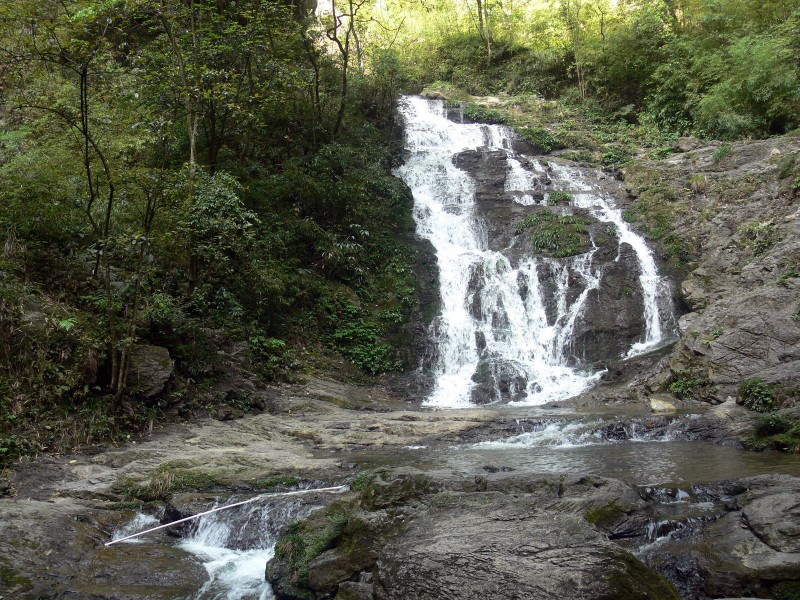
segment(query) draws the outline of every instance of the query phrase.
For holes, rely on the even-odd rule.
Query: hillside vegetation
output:
[[[786,133],[799,125],[800,10],[792,0],[713,0],[563,0],[504,3],[494,0],[371,1],[321,2],[316,11],[300,0],[93,0],[9,0],[0,7],[0,387],[0,466],[23,454],[65,450],[107,439],[123,440],[170,410],[182,417],[226,401],[248,411],[247,397],[203,395],[240,357],[262,381],[292,380],[312,371],[332,371],[358,382],[418,366],[409,330],[430,303],[422,305],[409,192],[390,172],[401,159],[401,132],[394,109],[399,94],[431,89],[456,100],[485,99],[466,106],[466,116],[476,121],[509,123],[543,152],[558,151],[573,159],[617,168],[635,157],[664,158],[680,134],[732,140]],[[140,382],[160,359],[170,381],[158,390],[143,390]],[[685,264],[688,250],[674,240],[672,260]]]

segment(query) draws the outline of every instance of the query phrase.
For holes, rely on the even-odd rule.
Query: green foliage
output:
[[[548,194],[548,200],[550,204],[554,205],[563,204],[568,205],[572,203],[574,199],[573,195],[569,193],[561,191],[553,191]]]
[[[631,157],[626,149],[618,145],[610,145],[603,150],[601,162],[606,166],[613,166],[615,167],[623,164],[630,160]]]
[[[323,32],[289,5],[245,0],[236,3],[78,2],[11,0],[0,7],[0,62],[4,63],[0,137],[0,329],[0,461],[6,465],[22,453],[69,450],[90,442],[123,441],[162,414],[165,401],[128,398],[123,385],[111,381],[131,347],[140,342],[166,346],[176,365],[173,395],[184,415],[194,409],[215,412],[212,403],[193,405],[194,391],[220,374],[228,344],[249,343],[254,366],[266,380],[283,378],[334,350],[353,357],[367,373],[399,367],[398,349],[408,342],[401,330],[414,308],[417,283],[413,274],[411,201],[406,187],[389,173],[400,147],[393,113],[397,95],[410,79],[407,66],[389,39],[379,48],[372,37],[359,51],[365,69],[350,67],[349,92],[343,90],[341,64],[319,44]],[[80,92],[86,86],[89,123],[83,124]],[[344,124],[334,129],[340,98],[344,98]],[[347,321],[346,305],[359,306],[359,320]],[[59,421],[71,412],[75,422]]]
[[[286,341],[262,335],[254,335],[249,340],[249,345],[255,361],[258,367],[260,372],[265,379],[272,381],[283,376],[290,363],[290,356],[288,346]]]
[[[515,230],[516,236],[529,231],[532,245],[537,252],[549,254],[557,258],[569,257],[586,252],[591,248],[591,240],[589,234],[589,220],[583,217],[572,215],[558,215],[546,209],[526,218],[518,224]]]
[[[786,581],[776,584],[772,589],[772,593],[775,599],[776,600],[800,600],[800,583],[792,581]]]
[[[699,397],[703,389],[711,385],[711,381],[707,377],[703,375],[688,371],[686,372],[679,372],[674,375],[668,387],[668,390],[684,401]]]
[[[464,117],[469,121],[477,123],[496,124],[505,124],[507,119],[503,113],[497,110],[479,105],[474,103],[468,103],[464,108]]]
[[[794,51],[786,39],[767,33],[747,36],[734,41],[723,51],[724,71],[719,73],[720,80],[712,86],[698,104],[696,118],[700,127],[711,134],[726,138],[734,138],[756,132],[785,131],[796,122],[796,111],[791,107],[798,99],[798,75],[796,65],[791,63]]]
[[[340,324],[332,336],[332,341],[335,348],[365,372],[372,375],[376,375],[399,369],[401,365],[394,355],[392,348],[386,343],[382,341],[382,329],[380,325],[365,318],[358,306],[350,305],[346,311]]]
[[[716,164],[720,163],[724,157],[728,156],[732,152],[732,147],[729,145],[722,145],[715,150],[712,156],[712,159],[715,165]]]
[[[748,446],[754,449],[769,449],[778,450],[790,453],[800,453],[800,421],[775,414],[770,414],[759,417],[752,437],[748,441]]]
[[[550,131],[544,128],[534,127],[517,127],[514,129],[536,148],[545,153],[564,147],[558,137]]]
[[[756,222],[742,225],[739,230],[740,236],[739,246],[746,249],[750,250],[754,256],[759,256],[767,252],[779,239],[773,223],[769,222]]]
[[[774,410],[776,398],[774,388],[762,380],[758,379],[752,379],[744,381],[740,386],[738,393],[738,401],[747,408],[756,412],[770,412]]]
[[[625,511],[615,502],[608,503],[610,504],[590,508],[584,515],[585,520],[592,524],[600,527],[611,526],[622,517],[625,515]]]

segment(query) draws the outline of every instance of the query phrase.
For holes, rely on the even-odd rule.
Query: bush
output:
[[[551,204],[570,204],[574,199],[573,195],[569,193],[561,191],[554,191],[549,194],[548,199]]]
[[[773,387],[762,380],[758,379],[751,379],[742,383],[739,388],[738,399],[739,403],[752,411],[765,413],[775,411],[775,395]]]
[[[711,384],[710,380],[706,377],[695,373],[687,372],[678,372],[673,378],[669,386],[669,390],[678,397],[683,400],[688,400],[697,397],[701,390]]]
[[[530,232],[530,241],[535,251],[551,255],[557,258],[564,258],[587,252],[591,247],[591,240],[589,234],[589,221],[582,217],[571,215],[560,216],[548,210],[544,210],[526,218],[516,226],[515,233],[519,235],[525,232]]]
[[[507,120],[504,114],[499,111],[473,103],[468,103],[464,108],[464,117],[471,122],[490,124],[505,124]]]
[[[760,417],[755,427],[753,436],[749,441],[748,445],[755,449],[771,449],[794,453],[800,452],[800,421],[773,414]]]

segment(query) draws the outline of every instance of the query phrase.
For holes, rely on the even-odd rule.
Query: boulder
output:
[[[634,343],[643,339],[646,326],[644,318],[644,302],[639,277],[639,264],[633,248],[624,242],[619,248],[619,260],[612,260],[602,265],[603,275],[598,288],[589,292],[584,309],[575,324],[573,350],[576,357],[586,364],[595,365],[603,361],[616,361],[622,358]]]
[[[495,402],[507,402],[520,400],[525,397],[528,383],[525,371],[522,367],[508,360],[486,359],[480,361],[472,380],[475,384],[472,393],[472,401],[477,404],[485,404]]]
[[[163,347],[153,345],[141,344],[133,347],[131,353],[127,384],[129,390],[145,398],[152,398],[162,393],[167,382],[172,376],[174,369],[174,364],[167,349]]]
[[[604,598],[679,599],[674,587],[661,576],[609,540],[577,515],[555,514],[537,510],[535,503],[494,493],[456,494],[439,498],[437,505],[390,542],[379,559],[375,576],[375,598],[379,600],[401,600],[412,598],[420,600],[457,599],[524,599],[529,600],[558,598],[585,599]]]
[[[676,411],[676,407],[671,400],[672,396],[657,394],[650,397],[650,403],[651,411],[655,413],[671,413]]]
[[[343,582],[339,585],[337,594],[335,600],[373,600],[373,586],[371,583],[353,582]]]

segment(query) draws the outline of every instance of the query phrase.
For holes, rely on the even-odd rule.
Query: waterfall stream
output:
[[[435,385],[426,405],[452,408],[472,405],[476,381],[492,381],[494,401],[502,399],[517,403],[536,405],[572,397],[588,389],[602,375],[570,355],[576,322],[582,316],[589,293],[599,288],[604,272],[593,260],[597,245],[585,253],[567,258],[528,256],[513,263],[504,253],[490,249],[486,225],[476,211],[476,183],[469,174],[455,165],[454,157],[465,150],[504,151],[508,170],[503,187],[510,200],[523,206],[548,205],[548,195],[533,195],[545,170],[541,163],[513,153],[514,132],[498,125],[460,124],[448,120],[443,101],[406,96],[399,106],[406,125],[407,162],[395,171],[412,189],[418,234],[432,243],[437,254],[441,291],[441,313],[430,328],[435,351]],[[614,227],[620,245],[629,244],[638,260],[646,329],[643,338],[632,344],[627,353],[628,358],[657,348],[667,337],[664,326],[668,288],[658,273],[652,253],[642,238],[631,230],[611,197],[594,188],[579,170],[553,161],[546,177],[572,196],[575,207],[585,210],[598,221]],[[568,293],[576,280],[583,289],[578,295]],[[555,314],[548,314],[548,306],[555,306]]]
[[[189,600],[269,600],[274,598],[271,588],[265,579],[265,565],[274,555],[276,541],[291,523],[304,518],[319,506],[300,499],[273,499],[269,501],[255,503],[200,517],[188,528],[177,545],[198,560],[207,572],[208,580]],[[114,532],[113,539],[119,539],[159,523],[162,515],[138,513],[134,518]],[[147,543],[145,538],[134,538],[121,543],[130,544]],[[228,504],[237,498],[225,498],[224,504]]]

